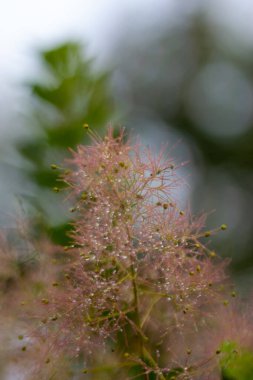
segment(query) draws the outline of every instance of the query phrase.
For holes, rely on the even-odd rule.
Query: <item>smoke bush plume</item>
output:
[[[215,232],[226,229],[225,225],[212,231],[203,230],[205,217],[194,218],[188,209],[181,211],[175,198],[182,182],[177,173],[177,167],[171,158],[166,158],[166,149],[156,157],[139,143],[135,144],[125,141],[123,129],[115,138],[113,129],[109,127],[107,135],[103,138],[88,130],[93,142],[91,146],[79,146],[69,163],[70,169],[64,172],[62,179],[68,184],[69,197],[73,203],[71,210],[74,216],[72,239],[73,244],[64,248],[55,247],[56,255],[51,249],[44,249],[43,265],[52,266],[52,257],[57,257],[57,270],[48,269],[43,287],[22,311],[23,320],[29,319],[29,326],[25,331],[27,345],[22,345],[24,360],[29,363],[32,371],[31,379],[84,379],[138,379],[181,380],[191,379],[212,380],[221,378],[222,344],[233,341],[249,350],[253,343],[250,334],[250,322],[236,312],[235,294],[227,280],[226,263],[205,245],[205,241]],[[241,322],[247,339],[240,341],[237,330]]]

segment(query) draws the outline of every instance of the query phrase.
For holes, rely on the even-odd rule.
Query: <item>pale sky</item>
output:
[[[210,9],[210,17],[216,18],[221,25],[230,29],[232,34],[238,33],[251,43],[253,32],[253,0],[42,0],[10,0],[6,1],[0,0],[1,4],[0,21],[0,50],[1,54],[0,67],[0,84],[7,81],[12,82],[26,74],[33,69],[32,55],[33,49],[42,47],[71,37],[86,40],[91,51],[98,55],[102,54],[110,42],[122,29],[122,25],[126,25],[130,29],[145,24],[148,28],[153,26],[158,27],[166,16],[178,6],[187,10],[190,4],[193,8],[196,4],[207,5]]]
[[[164,10],[169,8],[174,1],[170,0],[97,0],[45,0],[41,1],[27,0],[2,0],[0,16],[0,49],[1,53],[0,68],[0,80],[12,77],[15,81],[15,78],[26,73],[30,67],[31,54],[34,49],[66,39],[75,38],[86,40],[91,51],[99,55],[115,34],[120,31],[122,22],[126,22],[129,17],[129,28],[136,24],[145,22],[147,19],[152,25],[152,19],[157,22],[163,18]]]

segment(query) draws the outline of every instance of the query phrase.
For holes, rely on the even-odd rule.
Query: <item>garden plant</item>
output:
[[[182,210],[178,199],[184,182],[177,172],[179,167],[168,154],[165,146],[157,156],[133,138],[127,138],[123,130],[117,131],[109,127],[105,136],[100,136],[85,124],[84,129],[91,139],[91,146],[80,145],[72,153],[72,158],[61,166],[52,162],[51,170],[59,172],[59,180],[66,185],[53,190],[64,192],[73,205],[69,211],[72,217],[69,244],[64,247],[52,244],[47,238],[36,240],[36,236],[26,237],[25,256],[11,254],[7,247],[9,243],[2,244],[2,261],[1,284],[5,286],[2,299],[3,322],[12,327],[12,339],[4,338],[12,365],[25,374],[24,379],[44,379],[187,380],[253,380],[253,352],[252,313],[249,306],[240,300],[228,275],[228,263],[210,248],[210,239],[218,232],[225,233],[225,224],[211,230],[205,229],[205,214],[198,217],[192,215],[189,206]],[[8,286],[6,275],[9,271],[12,281]]]

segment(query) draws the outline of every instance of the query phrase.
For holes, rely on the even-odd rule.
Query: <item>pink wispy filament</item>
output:
[[[75,217],[72,248],[67,246],[64,254],[66,258],[56,283],[47,291],[47,298],[41,299],[37,317],[44,321],[35,338],[46,341],[45,357],[65,355],[83,358],[87,371],[92,376],[94,366],[107,361],[115,369],[110,378],[129,379],[128,368],[135,365],[141,367],[146,378],[151,374],[162,380],[175,368],[180,368],[174,379],[218,379],[217,364],[214,348],[203,349],[204,338],[219,325],[217,312],[228,305],[224,300],[225,261],[214,259],[215,254],[204,245],[203,240],[212,233],[202,232],[204,218],[193,218],[188,210],[182,210],[178,207],[175,195],[182,182],[177,174],[177,167],[171,158],[166,158],[166,150],[156,157],[151,152],[140,145],[126,142],[123,129],[116,138],[111,127],[103,139],[91,131],[92,146],[79,146],[68,164],[72,167],[63,178],[69,186],[69,196],[74,202]]]

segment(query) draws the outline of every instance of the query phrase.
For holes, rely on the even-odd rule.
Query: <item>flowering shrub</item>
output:
[[[69,163],[71,169],[65,171],[62,178],[70,189],[69,196],[74,204],[70,211],[74,213],[72,244],[64,248],[44,249],[43,263],[47,262],[48,270],[43,267],[44,282],[33,298],[23,305],[22,320],[29,318],[29,327],[23,328],[26,344],[22,344],[24,360],[30,362],[31,379],[103,379],[184,380],[197,379],[206,380],[243,378],[234,376],[242,362],[251,358],[252,338],[249,319],[238,314],[233,287],[228,283],[225,269],[227,264],[205,245],[205,239],[219,230],[226,230],[225,224],[213,231],[204,231],[204,217],[193,218],[189,211],[178,208],[176,197],[181,181],[177,174],[177,166],[162,153],[155,158],[149,150],[137,144],[126,143],[123,131],[116,137],[111,128],[103,139],[89,130],[94,145],[88,146],[79,146]]]

